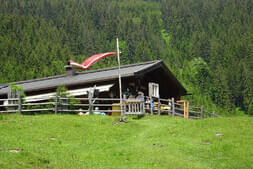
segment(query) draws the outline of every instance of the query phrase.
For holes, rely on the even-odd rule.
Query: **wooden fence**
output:
[[[188,101],[175,101],[174,98],[170,99],[155,98],[149,97],[144,97],[140,99],[128,99],[124,98],[121,105],[119,98],[71,98],[56,96],[52,97],[44,98],[35,98],[38,99],[47,100],[47,102],[33,103],[27,103],[21,97],[8,99],[0,99],[0,103],[2,102],[9,103],[7,104],[0,105],[0,113],[10,113],[17,112],[18,114],[37,113],[49,112],[57,114],[58,113],[79,113],[79,112],[91,114],[98,113],[103,113],[115,115],[139,115],[147,113],[160,115],[165,114],[173,116],[178,116],[186,118],[198,119],[208,117],[218,117],[214,112],[209,112],[205,111],[203,106],[199,107],[190,106]]]

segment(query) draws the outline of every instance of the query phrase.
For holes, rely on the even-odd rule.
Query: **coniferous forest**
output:
[[[80,62],[93,54],[112,51],[116,50],[116,37],[120,39],[121,59],[122,64],[126,64],[159,59],[163,60],[188,91],[191,95],[184,97],[195,104],[204,104],[206,108],[214,109],[220,113],[227,112],[234,114],[242,111],[253,115],[253,0],[247,0],[129,0],[0,0],[0,83],[11,82],[60,74],[65,73],[64,66],[69,58]],[[114,66],[117,65],[116,57],[109,57],[93,65],[92,69]]]

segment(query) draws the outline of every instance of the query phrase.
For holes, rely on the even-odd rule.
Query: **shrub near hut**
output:
[[[22,104],[26,101],[24,101],[26,97],[25,92],[24,94],[24,90],[22,86],[14,85],[15,84],[10,84],[11,95],[12,95],[11,97],[12,99],[14,94],[14,98],[20,97],[21,99],[21,104]],[[18,102],[16,99],[15,101],[11,101],[12,104],[18,104]],[[8,110],[8,107],[6,107],[6,110]]]
[[[68,91],[66,87],[64,86],[59,86],[56,91],[57,95],[58,99],[57,97],[57,102],[59,109],[59,111],[64,110],[74,110],[75,108],[74,104],[80,104],[80,101],[75,99],[75,97],[68,94],[70,93],[66,92]],[[70,112],[72,111],[68,112],[72,114],[77,114],[77,112]],[[69,105],[64,105],[64,104],[68,104]]]

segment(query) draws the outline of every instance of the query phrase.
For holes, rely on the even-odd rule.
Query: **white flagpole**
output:
[[[119,45],[118,38],[116,39],[117,47],[117,52],[118,64],[118,68],[119,82],[119,87],[120,97],[120,101],[121,115],[123,115],[122,108],[122,90],[121,81],[120,66],[120,56]]]

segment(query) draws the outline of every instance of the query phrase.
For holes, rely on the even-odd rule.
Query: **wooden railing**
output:
[[[44,112],[59,113],[77,113],[81,112],[91,114],[99,112],[102,113],[111,113],[114,115],[138,115],[147,113],[160,115],[165,114],[173,116],[178,116],[186,118],[198,119],[208,117],[217,117],[217,114],[214,112],[207,112],[203,106],[199,107],[192,106],[187,102],[175,102],[174,98],[168,99],[145,97],[141,99],[128,99],[124,98],[121,105],[119,98],[69,98],[57,96],[52,97],[44,98],[42,100],[48,100],[47,102],[33,103],[27,103],[21,97],[9,99],[0,99],[0,103],[9,102],[6,105],[0,104],[0,113],[11,113],[16,112],[20,114]],[[73,100],[79,103],[71,103]]]

